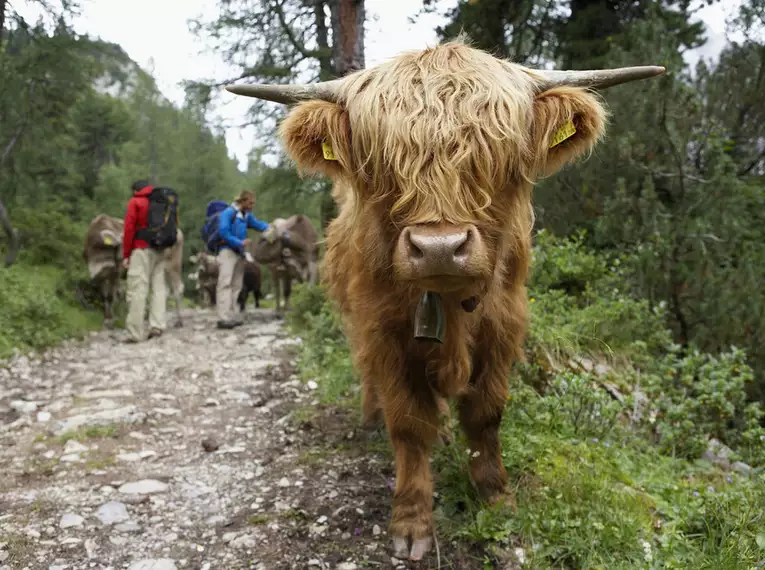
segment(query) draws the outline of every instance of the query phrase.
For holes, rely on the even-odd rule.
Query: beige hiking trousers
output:
[[[164,330],[166,326],[166,294],[165,261],[163,252],[147,248],[145,249],[134,249],[131,253],[127,276],[127,290],[128,312],[126,323],[126,330],[132,338],[139,341],[144,340],[144,318],[147,296],[151,288],[151,302],[149,306],[149,327]]]
[[[243,286],[244,269],[245,259],[226,247],[220,251],[217,257],[219,271],[216,292],[216,300],[218,320],[232,322],[236,320],[238,314],[236,302]]]

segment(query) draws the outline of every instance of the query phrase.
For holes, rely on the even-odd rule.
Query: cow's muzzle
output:
[[[420,224],[406,227],[401,233],[398,240],[395,257],[397,275],[400,279],[421,282],[427,289],[444,291],[460,288],[477,279],[485,277],[488,263],[486,248],[478,229],[472,224],[458,225],[446,224]]]

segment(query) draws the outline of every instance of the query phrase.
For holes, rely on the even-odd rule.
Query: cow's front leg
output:
[[[510,506],[514,506],[514,500],[507,486],[507,473],[502,460],[499,438],[499,429],[507,397],[507,375],[503,366],[496,367],[480,366],[474,373],[468,392],[458,400],[459,420],[468,440],[471,452],[471,477],[482,499],[492,504],[503,498],[509,499]]]
[[[438,405],[432,390],[421,382],[417,382],[410,377],[405,380],[393,381],[380,396],[386,424],[394,452],[396,477],[390,531],[393,537],[394,557],[419,561],[431,549],[433,528],[432,521],[432,497],[433,487],[429,464],[429,458],[432,446],[438,435]]]
[[[366,374],[362,378],[362,406],[363,424],[366,429],[373,429],[379,427],[382,422],[383,418],[382,410],[380,406],[380,402],[373,382]]]
[[[113,306],[114,292],[115,288],[112,283],[112,282],[108,281],[101,284],[99,292],[104,309],[104,327],[107,329],[112,329],[114,325],[113,322]]]

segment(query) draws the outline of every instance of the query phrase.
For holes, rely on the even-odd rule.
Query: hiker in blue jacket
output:
[[[267,223],[256,218],[252,213],[255,202],[254,192],[245,190],[240,193],[232,204],[220,213],[218,231],[219,237],[222,241],[217,258],[219,269],[216,296],[218,316],[218,328],[231,329],[244,323],[235,310],[235,303],[242,288],[244,273],[245,253],[251,241],[247,236],[247,229],[251,228],[261,232],[267,232],[272,227]],[[271,232],[266,236],[272,239]]]

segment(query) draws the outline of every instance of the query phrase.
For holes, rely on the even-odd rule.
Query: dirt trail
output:
[[[169,330],[163,337],[138,345],[120,345],[106,332],[94,334],[85,342],[67,343],[36,358],[18,357],[4,363],[0,378],[0,569],[88,569],[171,570],[176,569],[405,568],[409,565],[391,558],[387,533],[393,468],[381,434],[357,431],[353,411],[319,406],[312,393],[313,383],[303,384],[294,373],[295,338],[290,338],[271,310],[250,311],[245,325],[233,331],[216,331],[212,311],[185,311],[185,328]],[[458,554],[441,544],[442,568],[481,568],[480,560]],[[416,567],[436,568],[435,559]]]

